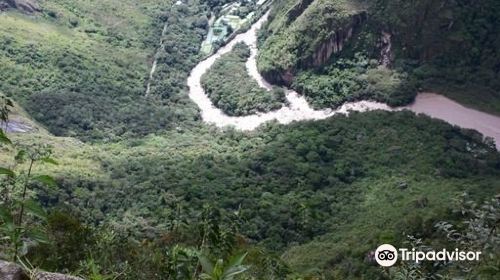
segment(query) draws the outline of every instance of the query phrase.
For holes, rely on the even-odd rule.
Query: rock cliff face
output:
[[[336,29],[331,36],[325,41],[320,44],[316,49],[312,56],[305,61],[303,67],[316,67],[324,65],[331,57],[332,55],[337,53],[343,50],[345,44],[352,36],[357,29],[362,25],[366,18],[366,12],[362,12],[351,17],[351,21],[346,25],[342,27],[331,27]]]
[[[285,86],[289,87],[292,83],[294,79],[295,75],[295,69],[289,69],[285,71],[269,70],[271,71],[262,72],[261,74],[264,78],[267,81],[273,84],[281,86]]]
[[[40,12],[41,10],[36,0],[0,0],[0,10],[3,10],[8,8],[12,8],[17,9],[26,13],[29,13]]]
[[[380,57],[379,61],[380,65],[382,65],[388,67],[391,65],[393,59],[392,46],[392,34],[384,31],[383,30],[382,35],[380,41]]]
[[[331,26],[332,31],[330,36],[325,40],[321,42],[315,47],[315,51],[307,57],[303,58],[293,67],[283,70],[284,71],[273,70],[262,72],[262,76],[268,81],[274,84],[289,86],[291,85],[298,69],[305,69],[319,67],[327,63],[333,55],[343,50],[344,46],[355,33],[360,28],[367,18],[366,12],[362,12],[352,15],[348,23],[342,26]]]
[[[30,280],[30,278],[23,270],[21,267],[16,264],[0,260],[0,280]],[[36,272],[31,280],[84,280],[81,278],[56,273],[40,272]]]

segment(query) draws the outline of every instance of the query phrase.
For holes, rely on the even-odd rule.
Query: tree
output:
[[[204,256],[200,256],[200,262],[203,268],[203,272],[200,276],[201,279],[206,280],[232,280],[235,276],[240,274],[246,271],[248,267],[242,264],[247,254],[246,252],[242,254],[231,256],[226,262],[222,259],[218,259],[215,263],[211,262],[208,258]]]
[[[391,269],[389,272],[391,279],[454,279],[466,277],[466,279],[494,279],[498,276],[500,264],[499,256],[500,248],[500,232],[498,229],[500,225],[500,197],[498,196],[479,204],[471,200],[465,192],[455,202],[456,206],[454,210],[455,214],[463,219],[457,223],[453,223],[448,221],[441,221],[435,224],[435,228],[440,232],[445,234],[445,240],[444,244],[451,242],[453,248],[460,248],[461,251],[481,252],[481,256],[478,262],[473,261],[465,262],[444,262],[434,261],[432,265],[426,266],[422,263],[404,262],[400,265]],[[415,248],[421,251],[428,251],[433,249],[425,245],[422,239],[409,236],[406,242],[410,248]]]
[[[0,247],[3,247],[6,257],[10,257],[13,261],[17,261],[19,257],[26,255],[30,247],[37,243],[47,242],[43,231],[43,227],[39,226],[44,223],[46,219],[46,213],[35,201],[28,198],[28,187],[36,182],[52,186],[57,185],[52,177],[45,175],[32,176],[32,173],[35,162],[39,161],[54,164],[58,163],[50,157],[51,151],[47,146],[41,146],[35,145],[30,147],[14,147],[18,151],[15,157],[16,162],[21,163],[27,161],[29,166],[27,171],[18,173],[11,169],[0,166],[1,183],[4,188],[2,200],[0,203],[0,237]],[[3,98],[3,102],[1,110],[0,120],[6,124],[12,103],[10,100]],[[3,143],[11,144],[11,141],[7,138],[2,129],[0,129],[0,138]],[[30,214],[32,220],[28,223],[26,220],[26,214]]]

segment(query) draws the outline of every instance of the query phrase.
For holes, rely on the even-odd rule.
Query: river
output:
[[[242,42],[246,43],[251,49],[251,55],[246,64],[249,75],[256,80],[261,87],[271,90],[272,86],[258,73],[256,62],[257,50],[257,31],[268,18],[268,12],[247,31],[238,35],[214,54],[197,64],[192,70],[187,81],[190,99],[197,104],[200,109],[203,121],[221,127],[232,126],[240,130],[252,130],[266,122],[275,120],[282,124],[287,124],[294,121],[324,119],[337,114],[346,114],[350,111],[386,110],[390,111],[407,109],[417,113],[423,113],[432,117],[444,120],[450,123],[461,127],[474,129],[486,136],[491,136],[495,140],[498,149],[500,150],[500,117],[491,115],[465,107],[441,95],[429,93],[421,93],[417,95],[414,103],[408,106],[397,108],[392,108],[383,103],[371,101],[362,101],[346,103],[337,109],[314,110],[308,103],[304,97],[292,90],[286,90],[287,105],[277,110],[265,113],[261,113],[245,116],[228,116],[221,110],[215,107],[204,91],[201,85],[201,77],[221,56],[231,51],[235,44]]]
[[[444,96],[433,93],[419,93],[416,98],[414,103],[402,108],[408,109],[416,113],[422,113],[435,118],[443,120],[451,124],[465,128],[474,129],[486,136],[492,137],[495,141],[497,150],[500,150],[500,117],[489,114],[466,107]]]

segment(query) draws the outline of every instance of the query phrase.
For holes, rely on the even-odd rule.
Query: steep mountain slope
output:
[[[165,20],[169,19],[169,32],[165,35],[170,42],[196,46],[202,39],[206,30],[192,25],[205,8],[193,2],[191,6],[183,5],[173,5],[173,1],[74,1],[58,0],[54,1],[38,1],[41,11],[28,16],[14,9],[5,10],[0,17],[0,82],[0,90],[17,101],[37,120],[46,125],[49,130],[57,135],[76,136],[85,139],[113,139],[124,134],[141,135],[177,126],[183,121],[196,119],[196,110],[188,107],[184,91],[185,75],[197,53],[198,47],[166,49],[161,55],[175,61],[175,65],[168,68],[169,99],[157,100],[144,98],[145,84],[149,71],[151,58],[158,44]],[[157,77],[163,79],[165,70],[160,66]],[[155,85],[154,96],[159,96],[163,89],[157,90]],[[124,125],[132,119],[134,124]]]
[[[275,8],[274,20],[270,23],[267,31],[271,34],[261,48],[263,50],[260,56],[260,70],[270,81],[291,84],[296,69],[302,69],[310,67],[323,65],[329,59],[332,54],[341,50],[344,44],[352,35],[354,28],[359,26],[366,16],[362,8],[353,1],[291,1],[283,3],[283,8]]]
[[[396,0],[374,1],[278,0],[273,11],[271,21],[262,35],[262,52],[259,58],[259,68],[268,80],[292,86],[302,92],[318,107],[338,106],[337,102],[330,100],[343,93],[343,89],[348,86],[352,99],[368,98],[380,100],[395,105],[410,102],[418,86],[428,90],[437,90],[463,102],[490,112],[500,113],[500,86],[498,82],[500,73],[500,30],[500,4],[496,1],[487,0],[475,1],[400,1]],[[395,94],[381,87],[368,87],[382,78],[386,78],[397,77],[403,86],[397,90],[404,93]],[[394,73],[380,73],[375,70],[380,63],[390,67]],[[331,66],[339,63],[344,72],[334,71]],[[313,86],[321,81],[332,86],[324,86],[318,89]],[[359,57],[364,58],[367,62],[359,64]]]
[[[283,259],[292,271],[304,276],[347,279],[382,278],[383,273],[375,264],[364,260],[367,254],[382,242],[402,246],[408,234],[417,236],[439,247],[445,246],[444,237],[436,233],[433,227],[437,221],[458,218],[451,213],[454,198],[465,191],[479,201],[493,196],[500,190],[500,159],[493,147],[482,144],[477,133],[454,128],[445,123],[422,116],[416,118],[412,113],[371,112],[321,121],[297,123],[286,126],[272,124],[251,135],[235,131],[189,132],[169,133],[167,137],[154,137],[102,147],[98,159],[111,180],[82,181],[77,177],[68,174],[62,185],[66,192],[51,197],[51,201],[68,201],[83,218],[112,223],[121,234],[139,239],[157,240],[156,236],[166,236],[167,242],[195,243],[201,208],[208,205],[219,211],[238,214],[230,220],[238,225],[242,244],[237,250],[251,250],[261,247],[270,253],[285,254]],[[268,268],[265,264],[251,263],[254,270],[263,274]],[[283,272],[275,278],[284,280],[287,274]]]

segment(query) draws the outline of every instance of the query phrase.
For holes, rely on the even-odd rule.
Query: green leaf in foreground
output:
[[[43,208],[37,203],[35,201],[31,200],[28,200],[24,202],[24,204],[25,208],[29,211],[28,212],[37,217],[43,220],[45,220],[47,219],[47,215]]]
[[[4,131],[0,129],[0,143],[8,144],[12,144],[12,143],[9,138],[5,135]]]
[[[46,233],[40,230],[34,229],[27,231],[26,234],[30,239],[35,241],[39,243],[45,243],[45,244],[50,242],[48,237]]]
[[[40,175],[35,177],[34,176],[33,180],[37,181],[50,187],[56,188],[57,186],[57,184],[55,180],[51,176],[45,175]]]
[[[49,157],[46,157],[41,159],[42,162],[51,164],[55,165],[59,165],[59,163],[53,159]]]
[[[15,173],[11,170],[6,168],[0,167],[0,175],[7,175],[9,177],[13,177],[11,178],[15,177]]]
[[[13,224],[13,217],[11,213],[8,209],[3,206],[0,206],[0,220],[4,222],[6,224]]]
[[[24,162],[25,158],[26,158],[27,152],[24,150],[18,150],[20,151],[16,154],[15,158],[16,162],[20,163]]]

